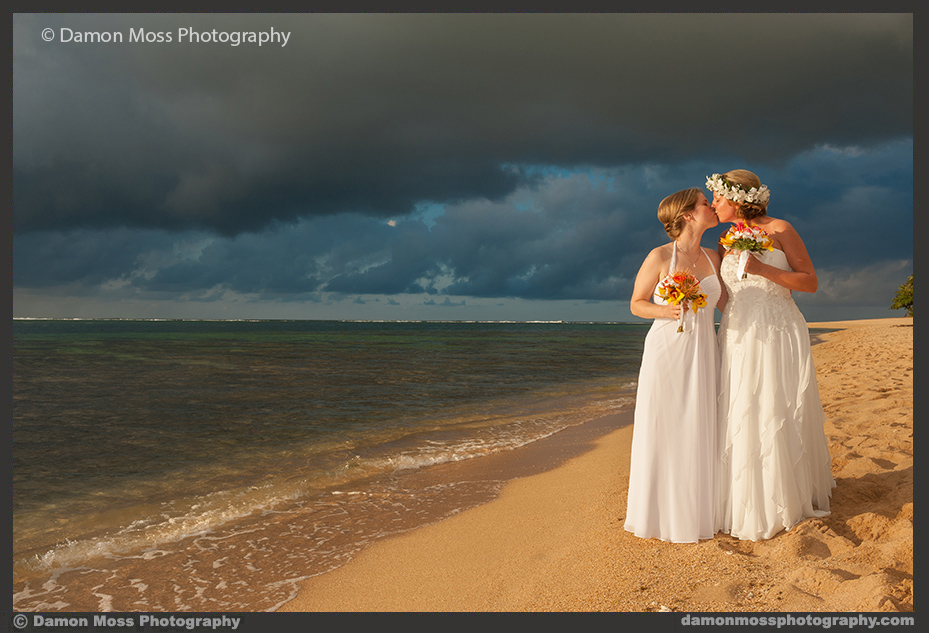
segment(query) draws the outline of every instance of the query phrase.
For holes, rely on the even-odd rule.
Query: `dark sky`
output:
[[[753,169],[772,190],[770,214],[790,220],[803,236],[820,276],[820,290],[796,299],[809,320],[900,316],[887,307],[913,267],[913,14],[591,14],[13,15],[13,193],[14,317],[358,318],[627,320],[632,280],[645,253],[667,239],[655,215],[659,200],[678,189],[703,185],[707,175],[739,167]],[[707,233],[704,245],[712,245],[722,228]]]

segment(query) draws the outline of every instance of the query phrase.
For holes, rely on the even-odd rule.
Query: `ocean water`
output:
[[[532,443],[563,430],[631,406],[647,324],[599,323],[525,323],[123,320],[13,320],[13,607],[19,611],[247,611],[272,610],[292,596],[300,580],[339,566],[373,540],[433,521],[490,498],[504,482],[479,475],[481,459]],[[471,464],[471,470],[440,469],[451,464]]]

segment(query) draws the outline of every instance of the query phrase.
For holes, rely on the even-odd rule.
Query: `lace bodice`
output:
[[[720,269],[720,273],[728,293],[728,300],[722,321],[728,325],[727,331],[740,332],[751,324],[766,324],[772,328],[783,329],[798,319],[804,320],[794,301],[790,290],[763,277],[749,274],[745,279],[737,280],[738,252],[732,252],[724,256]],[[778,249],[757,254],[760,260],[769,265],[785,270],[790,270],[785,253]]]
[[[726,254],[719,269],[729,295],[718,333],[720,360],[718,404],[718,450],[713,454],[720,468],[714,484],[716,496],[715,528],[737,539],[756,541],[768,538],[808,517],[823,517],[829,513],[831,492],[836,484],[830,471],[832,463],[824,430],[825,417],[819,395],[807,326],[788,289],[751,273],[743,280],[737,279],[738,254]],[[782,270],[790,270],[786,255],[780,249],[760,254],[761,261]]]

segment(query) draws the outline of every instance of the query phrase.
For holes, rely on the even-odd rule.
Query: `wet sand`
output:
[[[375,543],[343,567],[303,581],[299,594],[278,611],[456,611],[555,611],[798,612],[913,611],[913,322],[911,317],[809,324],[811,328],[834,328],[813,349],[836,485],[830,517],[809,519],[765,542],[743,542],[723,534],[698,544],[676,544],[636,538],[623,529],[632,429],[627,419],[606,419],[566,437],[561,449],[556,438],[519,458],[526,470],[504,488],[498,498],[433,524]],[[501,456],[496,467],[514,473]]]

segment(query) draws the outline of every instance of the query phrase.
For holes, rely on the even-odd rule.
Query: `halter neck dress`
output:
[[[640,537],[682,543],[691,543],[714,537],[715,525],[717,459],[717,394],[719,363],[718,345],[714,323],[715,308],[721,293],[721,287],[710,257],[703,251],[714,272],[700,280],[701,291],[707,295],[707,305],[696,312],[688,311],[684,318],[684,332],[678,332],[678,319],[655,318],[646,336],[638,379],[625,524],[625,529]],[[677,247],[674,243],[669,271],[676,271]],[[657,293],[657,286],[652,300],[660,305],[666,303]]]

